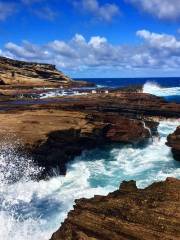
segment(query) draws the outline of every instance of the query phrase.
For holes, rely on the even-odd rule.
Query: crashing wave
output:
[[[162,97],[175,96],[180,96],[180,87],[167,87],[169,88],[162,87],[158,84],[155,82],[146,82],[143,87],[143,92],[146,93],[152,94],[158,96]]]
[[[16,240],[36,240],[40,239],[44,240],[49,239],[54,231],[59,227],[59,223],[65,219],[69,210],[73,208],[74,200],[83,197],[92,197],[96,194],[104,195],[111,191],[114,191],[122,180],[129,180],[133,179],[137,181],[138,186],[144,187],[156,180],[163,180],[169,176],[180,177],[180,168],[177,167],[179,163],[174,161],[169,148],[165,144],[167,135],[175,130],[179,122],[161,122],[159,127],[160,139],[155,140],[145,147],[141,149],[133,147],[130,145],[117,147],[110,150],[108,149],[96,150],[85,153],[79,157],[77,157],[73,163],[69,164],[66,177],[62,176],[53,177],[47,181],[42,180],[38,182],[31,179],[29,175],[38,173],[39,169],[33,165],[32,160],[27,157],[20,155],[13,149],[2,148],[3,151],[0,152],[0,165],[2,170],[0,174],[0,238],[7,240],[11,239]],[[11,181],[11,173],[14,178],[22,172],[24,172],[17,182]],[[21,164],[24,164],[23,169]]]

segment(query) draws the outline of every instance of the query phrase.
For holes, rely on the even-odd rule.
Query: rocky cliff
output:
[[[154,183],[150,186],[144,189],[137,189],[135,181],[125,182],[121,184],[120,189],[106,196],[96,196],[91,199],[84,199],[76,200],[76,205],[74,206],[74,210],[69,213],[67,218],[58,231],[52,235],[51,240],[180,240],[180,180],[169,178],[164,182]]]
[[[8,58],[2,57],[0,57],[0,85],[5,85],[22,86],[20,85],[27,86],[58,86],[69,87],[77,84],[78,85],[86,85],[86,83],[84,82],[76,82],[66,76],[61,72],[56,69],[55,65],[47,64],[35,63],[13,60]]]
[[[175,132],[169,135],[167,139],[167,145],[172,148],[172,152],[174,157],[177,161],[180,161],[180,126],[178,126]]]

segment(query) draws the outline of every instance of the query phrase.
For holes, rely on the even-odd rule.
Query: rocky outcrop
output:
[[[148,94],[142,93],[126,92],[116,91],[108,94],[104,93],[96,94],[90,94],[82,96],[65,97],[57,99],[51,100],[54,107],[69,110],[76,110],[80,109],[81,111],[96,112],[102,112],[106,113],[110,112],[114,113],[118,113],[127,117],[143,119],[145,117],[149,117],[176,118],[174,119],[180,118],[180,104],[166,102],[163,98],[158,97]]]
[[[141,120],[126,118],[117,114],[91,113],[92,114],[80,111],[70,111],[49,109],[47,110],[44,109],[40,110],[31,110],[11,112],[11,113],[0,114],[0,129],[1,141],[5,141],[8,135],[11,141],[20,143],[24,150],[33,156],[38,165],[45,167],[45,172],[49,174],[52,168],[59,168],[61,174],[65,174],[66,170],[66,163],[86,149],[90,149],[108,144],[117,142],[137,144],[148,140],[150,136],[150,131]],[[158,123],[152,121],[151,127],[157,127]]]
[[[52,168],[59,168],[61,174],[65,174],[66,170],[66,163],[78,155],[84,150],[102,146],[106,144],[117,143],[124,143],[137,144],[146,142],[152,135],[157,134],[158,119],[167,117],[172,118],[180,116],[180,107],[178,104],[168,103],[162,99],[148,94],[138,93],[127,93],[116,91],[118,92],[90,94],[83,96],[62,97],[42,100],[24,100],[0,102],[1,113],[0,114],[0,128],[1,142],[7,137],[15,143],[17,139],[22,143],[22,149],[33,155],[36,162],[41,166],[45,167],[45,174],[50,172]]]
[[[55,65],[38,63],[34,63],[14,60],[8,58],[2,57],[0,57],[0,84],[2,88],[2,85],[21,86],[30,86],[28,87],[39,86],[47,87],[49,86],[53,87],[58,86],[68,87],[77,86],[82,86],[91,85],[87,83],[82,81],[74,81],[56,69]]]
[[[130,240],[154,240],[158,239],[169,240],[176,240],[180,239],[180,180],[169,178],[163,182],[154,183],[150,186],[144,189],[137,189],[135,181],[123,182],[118,190],[105,196],[96,196],[91,199],[84,199],[76,200],[76,205],[74,206],[74,210],[70,211],[67,218],[58,231],[52,235],[51,240]]]
[[[169,135],[167,139],[167,143],[166,144],[170,147],[172,148],[172,152],[175,160],[176,159],[178,161],[180,161],[180,127],[179,125],[174,133]]]

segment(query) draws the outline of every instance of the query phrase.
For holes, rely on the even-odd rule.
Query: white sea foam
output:
[[[64,90],[60,89],[62,90],[51,90],[45,93],[43,93],[39,94],[39,98],[42,99],[56,97],[65,96],[80,95],[84,95],[88,94],[85,92],[81,92],[74,90],[70,91],[72,90]]]
[[[1,166],[5,166],[6,171],[1,171],[0,184],[1,184],[0,193],[0,240],[45,240],[49,239],[52,234],[60,225],[66,216],[69,210],[73,208],[74,199],[85,197],[91,197],[95,194],[105,194],[118,188],[121,181],[133,179],[137,181],[138,186],[144,187],[156,180],[164,180],[167,176],[172,176],[180,178],[180,166],[178,162],[174,161],[170,150],[165,144],[167,135],[174,131],[179,122],[161,122],[159,127],[160,139],[156,139],[147,146],[141,149],[130,146],[132,145],[116,147],[112,149],[94,150],[83,154],[79,157],[75,159],[73,163],[68,165],[68,171],[66,177],[60,176],[54,177],[47,181],[34,181],[29,178],[29,173],[36,173],[41,170],[32,165],[31,160],[26,157],[19,156],[16,152],[12,150],[0,155],[0,162]],[[21,177],[16,183],[8,182],[8,174],[12,172],[12,165],[15,172],[19,173],[19,164],[9,165],[9,163],[6,167],[7,159],[11,159],[15,163],[20,163],[29,162],[24,169],[24,177]]]
[[[166,97],[171,96],[179,96],[180,94],[180,86],[178,87],[167,87],[169,88],[162,87],[156,83],[154,82],[149,82],[151,81],[144,83],[143,91],[144,93],[148,93],[158,96]]]

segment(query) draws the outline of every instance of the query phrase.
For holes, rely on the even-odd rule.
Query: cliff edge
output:
[[[28,86],[52,86],[57,85],[65,87],[70,87],[78,85],[83,86],[87,84],[86,82],[80,81],[74,81],[63,73],[61,71],[57,70],[55,65],[38,63],[32,62],[27,62],[15,60],[3,57],[0,56],[0,85]]]

